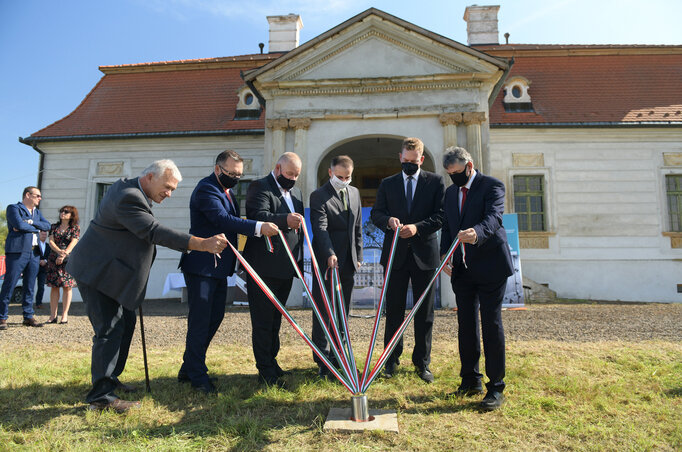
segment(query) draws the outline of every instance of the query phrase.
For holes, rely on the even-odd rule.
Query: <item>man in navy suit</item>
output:
[[[33,297],[34,287],[38,271],[40,256],[37,250],[39,231],[46,231],[50,230],[50,225],[37,208],[42,197],[39,188],[32,186],[24,188],[21,202],[7,206],[6,212],[8,232],[5,244],[6,262],[6,272],[0,293],[0,330],[7,329],[8,310],[9,300],[16,284],[23,272],[23,286],[24,292],[22,305],[23,311],[23,325],[31,327],[39,327],[43,325],[34,320]]]
[[[442,224],[442,205],[445,186],[442,176],[420,169],[424,159],[422,141],[417,138],[405,138],[402,144],[402,150],[399,155],[402,171],[383,180],[378,188],[376,202],[371,211],[371,221],[379,228],[386,231],[380,263],[386,268],[390,249],[396,228],[401,227],[395,253],[393,269],[386,293],[386,322],[384,340],[385,347],[404,320],[408,285],[411,280],[415,303],[428,284],[439,264],[437,233]],[[434,382],[434,377],[429,368],[434,316],[434,291],[431,287],[414,318],[415,343],[412,356],[412,361],[420,378],[427,383]],[[395,372],[403,349],[402,338],[386,362],[383,376],[390,379]]]
[[[224,317],[225,312],[227,285],[226,278],[234,273],[236,257],[231,249],[226,249],[219,255],[194,252],[183,255],[180,262],[187,288],[189,309],[185,351],[182,364],[178,376],[178,380],[191,382],[192,387],[205,393],[215,393],[216,389],[208,376],[205,360],[207,350]],[[213,172],[198,183],[190,198],[190,234],[200,237],[210,237],[216,234],[223,233],[236,249],[238,244],[237,239],[238,234],[250,236],[271,236],[277,234],[279,228],[273,223],[250,220],[240,218],[239,205],[231,188],[237,184],[243,173],[243,160],[239,154],[232,150],[225,150],[217,156]]]
[[[504,403],[505,343],[501,314],[501,308],[508,277],[513,274],[513,266],[505,231],[502,225],[504,206],[505,187],[501,181],[476,171],[471,156],[465,149],[458,147],[449,147],[443,157],[443,165],[453,183],[445,193],[445,213],[441,243],[441,255],[445,254],[453,241],[459,238],[465,245],[465,257],[459,246],[445,271],[450,276],[458,308],[458,336],[462,381],[456,395],[472,395],[482,393],[482,375],[479,371],[480,348],[478,314],[480,310],[485,358],[485,370],[490,381],[486,384],[488,392],[481,403],[481,409],[490,411],[499,408]]]

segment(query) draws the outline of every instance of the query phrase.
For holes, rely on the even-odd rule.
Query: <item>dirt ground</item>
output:
[[[503,322],[507,341],[541,340],[545,339],[581,342],[604,341],[636,341],[651,340],[682,341],[682,304],[593,302],[589,303],[528,304],[525,310],[508,310],[503,312]],[[73,303],[67,325],[51,324],[38,329],[21,326],[21,306],[10,304],[9,329],[0,332],[0,340],[3,348],[28,344],[81,345],[88,347],[91,343],[93,333],[82,303]],[[143,305],[144,323],[148,347],[182,346],[185,340],[186,328],[187,305],[176,301],[146,301]],[[251,345],[251,327],[248,309],[228,307],[224,320],[212,343]],[[448,309],[437,310],[434,326],[434,347],[441,341],[456,341],[457,331],[456,312]],[[354,316],[349,320],[353,341],[367,341],[372,330],[374,319]],[[305,331],[310,335],[312,310],[292,310],[292,315]],[[304,344],[291,327],[283,320],[281,337],[283,344]],[[44,305],[37,313],[36,319],[43,322],[48,319],[49,307]],[[374,314],[369,310],[352,310],[351,314],[368,315]],[[409,327],[404,338],[410,343],[413,328]],[[381,325],[379,340],[383,337],[383,324]],[[139,327],[134,340],[139,342]]]

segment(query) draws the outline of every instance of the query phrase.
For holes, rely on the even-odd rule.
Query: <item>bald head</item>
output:
[[[287,189],[291,188],[297,179],[301,171],[302,165],[301,159],[297,154],[290,152],[285,152],[277,161],[274,172],[276,178],[280,176],[293,182],[288,183],[279,179],[278,180],[281,186]]]
[[[299,169],[302,167],[302,163],[300,157],[296,154],[292,152],[286,152],[280,156],[277,162],[278,165],[291,164],[296,165]]]

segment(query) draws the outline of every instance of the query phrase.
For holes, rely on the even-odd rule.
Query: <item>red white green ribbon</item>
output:
[[[351,374],[352,373],[345,357],[340,348],[336,345],[341,343],[340,333],[334,321],[330,321],[336,340],[335,342],[322,318],[319,308],[312,295],[312,293],[302,273],[292,252],[281,231],[279,231],[279,235],[296,273],[301,280],[308,295],[312,301],[313,309],[333,352],[341,366],[347,378],[346,382],[352,382]],[[320,283],[321,291],[325,298],[326,290],[320,276],[320,272],[311,246],[310,245],[311,258],[313,262],[313,267]],[[325,306],[329,317],[327,318],[332,319],[332,308],[329,303],[327,297]],[[302,223],[304,234],[307,240],[308,234],[304,223]],[[309,240],[307,241],[310,246]]]
[[[329,361],[325,355],[319,349],[291,316],[272,291],[256,272],[232,244],[228,240],[228,244],[241,264],[247,272],[266,295],[277,309],[313,351],[325,364],[336,378],[353,394],[357,394],[357,391],[351,387],[347,380],[341,375]]]
[[[400,227],[395,230],[389,253],[389,256],[385,270],[384,278],[378,306],[370,341],[360,386],[363,387],[366,380],[378,332],[379,323],[385,300],[388,283],[390,277],[399,235]]]
[[[363,379],[361,386],[361,393],[364,393],[373,381],[378,375],[390,355],[395,348],[402,337],[407,327],[414,317],[425,299],[428,292],[443,269],[452,257],[457,246],[461,244],[462,248],[464,248],[463,244],[460,239],[456,239],[451,246],[425,289],[399,328],[395,333],[385,348],[369,376]],[[379,311],[376,316],[379,317]]]

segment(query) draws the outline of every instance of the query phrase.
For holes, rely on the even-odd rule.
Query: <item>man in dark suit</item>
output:
[[[6,264],[6,272],[0,293],[0,330],[7,330],[7,325],[9,301],[17,282],[23,273],[23,325],[31,327],[39,327],[43,326],[34,319],[33,294],[40,258],[37,249],[39,231],[46,231],[50,230],[50,225],[37,208],[42,197],[39,188],[32,186],[24,188],[21,202],[7,206],[6,214],[8,233],[5,244]]]
[[[301,171],[301,161],[297,154],[286,152],[277,161],[274,171],[263,178],[253,181],[248,188],[246,202],[246,210],[247,218],[258,221],[271,222],[279,227],[301,269],[303,255],[301,226],[304,212],[301,190],[294,186]],[[253,350],[259,375],[259,381],[268,385],[282,386],[281,378],[285,373],[277,362],[276,358],[280,347],[279,334],[281,323],[281,315],[254,280],[250,276],[247,280],[247,287],[252,328],[252,338]],[[274,252],[270,253],[267,249],[265,237],[249,237],[245,244],[244,257],[273,292],[282,304],[286,303],[292,285],[292,281],[296,274],[281,240],[273,239]]]
[[[424,159],[422,142],[417,138],[406,138],[402,144],[402,150],[399,155],[403,171],[383,180],[378,189],[376,202],[371,211],[372,222],[379,228],[386,230],[380,263],[386,268],[391,244],[397,227],[401,227],[397,244],[392,272],[386,294],[386,322],[384,340],[385,347],[404,320],[408,282],[412,282],[413,298],[415,303],[425,289],[439,264],[437,233],[442,223],[442,205],[445,186],[441,176],[420,169]],[[414,318],[415,344],[412,356],[412,361],[420,378],[427,383],[434,382],[434,377],[429,368],[434,316],[434,291],[432,287]],[[389,379],[394,375],[403,349],[402,338],[386,362],[383,375]]]
[[[130,392],[133,388],[122,384],[118,378],[125,366],[136,321],[135,311],[144,299],[148,278],[158,245],[181,251],[194,250],[216,253],[222,252],[228,240],[221,234],[206,239],[175,231],[161,225],[151,212],[152,202],[160,203],[172,193],[181,179],[180,172],[171,160],[161,160],[153,163],[135,179],[121,179],[111,186],[103,198],[95,217],[70,255],[66,270],[76,279],[94,332],[91,368],[93,386],[86,398],[92,410],[109,408],[121,412],[139,406],[139,402],[131,402],[120,399],[114,391]]]
[[[193,388],[206,393],[215,393],[216,389],[208,376],[205,360],[207,350],[224,317],[225,311],[227,287],[226,277],[234,274],[236,259],[232,249],[227,249],[219,256],[198,252],[191,252],[181,257],[180,266],[183,272],[187,288],[189,309],[185,351],[182,365],[178,374],[178,381],[190,381]],[[237,184],[243,173],[243,160],[239,154],[232,150],[225,150],[217,156],[213,172],[198,183],[190,199],[190,234],[199,237],[210,237],[223,232],[236,249],[238,245],[237,238],[238,234],[249,236],[277,235],[278,227],[273,223],[250,220],[240,218],[239,205],[231,188]]]
[[[46,278],[47,262],[51,249],[47,241],[48,237],[47,231],[40,231],[38,243],[39,263],[39,267],[37,277],[37,287],[34,304],[36,308],[41,308],[45,285]]]
[[[326,285],[327,293],[331,293],[331,274],[326,275],[329,268],[338,268],[345,305],[345,311],[348,312],[354,284],[354,275],[362,261],[362,219],[360,193],[357,188],[350,185],[353,169],[353,161],[349,156],[341,155],[332,158],[329,171],[330,181],[310,194],[310,215],[313,237],[312,245],[323,277],[327,276]],[[312,340],[334,364],[336,360],[317,317],[313,314]],[[313,277],[313,296],[322,314],[324,322],[328,324],[328,317],[317,278]],[[332,374],[317,355],[312,355],[319,368],[319,376],[323,378],[331,378]]]
[[[444,224],[441,240],[441,255],[445,254],[453,241],[459,238],[465,245],[466,254],[464,260],[460,246],[456,250],[451,264],[445,267],[445,272],[450,275],[458,309],[458,336],[462,381],[456,395],[474,395],[482,392],[482,376],[479,370],[480,349],[478,314],[480,309],[486,372],[490,381],[486,384],[488,391],[480,405],[483,410],[493,410],[498,408],[504,403],[505,345],[501,314],[501,307],[508,277],[513,274],[513,266],[505,231],[502,225],[504,206],[505,187],[501,181],[476,171],[470,154],[464,148],[452,147],[446,150],[443,159],[443,165],[453,183],[446,191]]]

